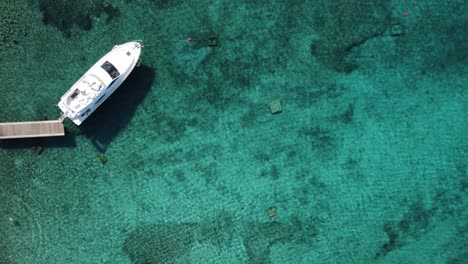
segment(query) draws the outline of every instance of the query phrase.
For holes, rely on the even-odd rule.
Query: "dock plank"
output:
[[[19,122],[14,122],[0,123],[0,139],[24,138],[41,137],[64,136],[65,134],[63,123],[59,120],[49,120],[45,121],[41,121]]]

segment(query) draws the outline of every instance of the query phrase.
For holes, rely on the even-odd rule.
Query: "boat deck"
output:
[[[38,121],[24,122],[18,122],[0,123],[0,139],[26,138],[41,137],[64,136],[65,132],[62,120],[57,120]]]

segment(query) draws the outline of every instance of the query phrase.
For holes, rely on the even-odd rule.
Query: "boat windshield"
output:
[[[101,65],[101,68],[105,70],[111,77],[113,79],[117,78],[120,74],[119,71],[109,62],[107,61]]]

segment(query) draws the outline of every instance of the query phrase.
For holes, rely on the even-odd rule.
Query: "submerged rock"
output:
[[[282,105],[280,100],[278,99],[274,100],[269,103],[269,108],[271,113],[273,114],[277,114],[282,112]]]

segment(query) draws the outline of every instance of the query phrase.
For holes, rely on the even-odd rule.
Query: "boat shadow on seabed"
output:
[[[100,153],[104,153],[114,138],[118,135],[121,130],[125,129],[132,118],[138,106],[147,95],[155,79],[155,70],[142,64],[134,70],[118,89],[78,128],[86,137],[90,138],[93,144]]]

